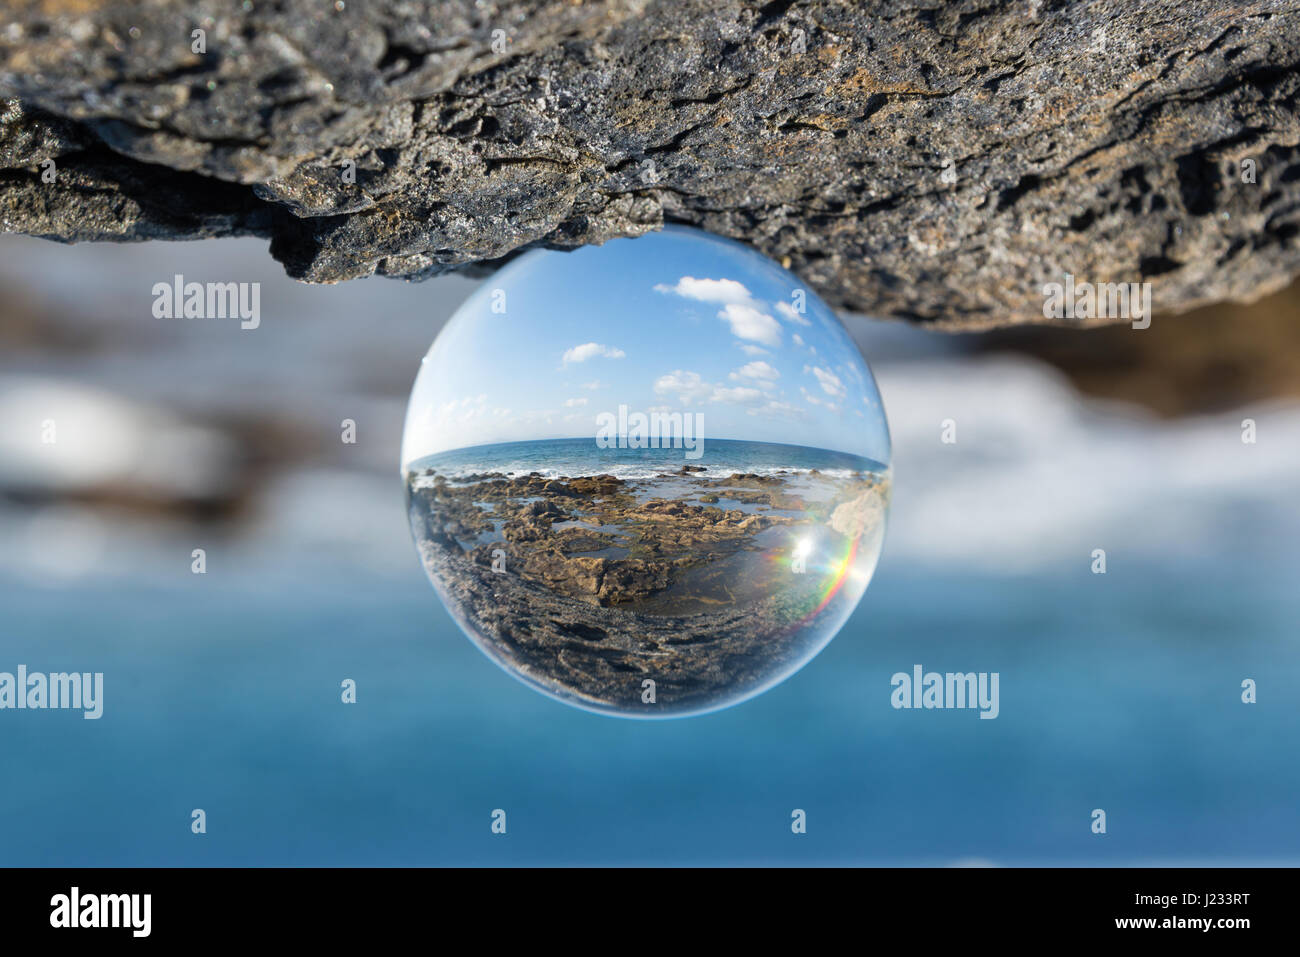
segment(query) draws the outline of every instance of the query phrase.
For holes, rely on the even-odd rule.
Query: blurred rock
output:
[[[1044,327],[1028,327],[991,333],[975,340],[981,350],[1021,352],[1049,362],[1066,373],[1076,388],[1086,395],[1135,403],[1167,417],[1224,412],[1268,400],[1300,399],[1300,284],[1250,305],[1222,304],[1199,309],[1167,322],[1157,315],[1149,329],[1137,331],[1125,325],[1074,332]]]

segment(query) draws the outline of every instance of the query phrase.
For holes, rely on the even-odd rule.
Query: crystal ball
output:
[[[483,284],[448,321],[423,359],[409,400],[400,462],[411,528],[422,565],[450,614],[479,649],[517,679],[568,704],[606,714],[650,718],[699,714],[734,704],[781,683],[809,662],[843,627],[871,580],[881,550],[891,488],[889,432],[881,399],[869,367],[833,312],[790,272],[748,247],[693,229],[672,228],[571,251],[535,250],[516,258]]]

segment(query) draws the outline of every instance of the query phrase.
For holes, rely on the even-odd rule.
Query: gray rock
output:
[[[1151,281],[1157,312],[1273,292],[1300,272],[1300,3],[1275,0],[1228,6],[1206,0],[836,3],[633,0],[504,2],[388,0],[187,5],[169,0],[11,4],[0,36],[0,213],[4,229],[68,241],[264,235],[292,277],[323,283],[372,274],[419,278],[499,260],[530,246],[576,247],[683,221],[748,243],[791,268],[836,307],[966,329],[1042,320],[1042,284],[1072,273],[1082,281]],[[194,29],[205,30],[206,53],[192,51]],[[45,159],[56,161],[55,183],[40,179]],[[1242,181],[1245,160],[1254,161],[1255,183]]]

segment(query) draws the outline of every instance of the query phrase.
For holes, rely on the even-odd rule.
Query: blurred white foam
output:
[[[1300,512],[1293,492],[1300,486],[1300,405],[1276,404],[1220,415],[1162,422],[1128,406],[1084,402],[1060,373],[1036,360],[1011,355],[896,363],[876,369],[894,440],[894,499],[884,560],[971,563],[985,570],[1018,571],[1048,560],[1085,561],[1094,547],[1148,555],[1184,550],[1211,553],[1226,537],[1238,534],[1243,516],[1267,514],[1278,534],[1300,528]],[[1257,444],[1242,443],[1242,418],[1257,421]],[[955,422],[956,443],[941,442],[944,421]]]
[[[110,392],[54,378],[0,377],[0,465],[0,487],[58,494],[112,486],[135,487],[149,493],[179,498],[196,498],[223,492],[231,478],[236,450],[223,434],[187,423],[156,408],[128,401]]]

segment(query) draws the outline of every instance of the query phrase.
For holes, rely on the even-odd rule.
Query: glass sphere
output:
[[[411,526],[423,566],[447,609],[481,651],[522,682],[575,706],[620,716],[669,717],[720,709],[762,692],[795,673],[834,637],[864,594],[881,550],[890,493],[890,444],[886,418],[871,371],[833,313],[789,272],[747,247],[692,229],[671,227],[659,232],[568,252],[540,250],[521,255],[488,280],[448,321],[422,362],[407,411],[401,459]]]

